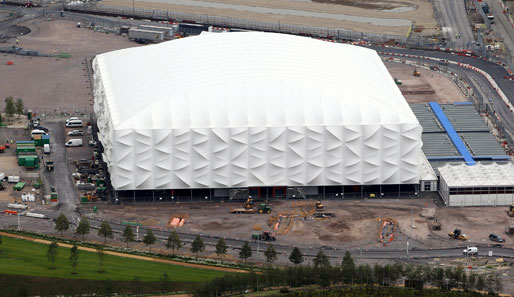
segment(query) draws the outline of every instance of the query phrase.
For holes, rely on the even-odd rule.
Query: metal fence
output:
[[[117,16],[134,17],[158,21],[162,20],[165,21],[206,24],[219,27],[226,27],[250,30],[286,33],[318,37],[327,37],[342,40],[364,40],[372,42],[386,42],[390,40],[394,40],[404,44],[407,40],[405,36],[381,34],[365,33],[348,30],[306,26],[286,24],[278,22],[270,22],[206,15],[175,12],[164,10],[152,10],[148,9],[106,5],[91,2],[77,5],[66,5],[67,11],[73,11],[100,14],[107,16]]]

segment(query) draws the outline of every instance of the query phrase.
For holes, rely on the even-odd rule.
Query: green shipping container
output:
[[[27,156],[21,156],[19,157],[18,158],[18,165],[21,166],[25,166],[25,157]]]
[[[25,160],[25,167],[30,168],[34,168],[35,166],[35,161],[33,157],[27,157]]]
[[[38,139],[33,140],[35,141],[35,145],[40,147],[43,146],[43,140],[40,138]]]
[[[83,202],[88,202],[88,198],[83,196],[81,198],[81,202],[82,202],[85,203]]]
[[[50,136],[48,135],[44,135],[43,134],[42,139],[43,144],[50,144]]]

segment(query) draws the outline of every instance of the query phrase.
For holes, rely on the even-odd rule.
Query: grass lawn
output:
[[[11,274],[52,277],[99,280],[132,280],[137,276],[143,281],[158,281],[164,273],[167,273],[171,281],[182,282],[200,282],[209,280],[213,278],[223,276],[226,272],[193,268],[115,256],[106,254],[103,266],[104,273],[98,273],[99,265],[97,253],[79,250],[79,258],[77,268],[77,274],[71,274],[72,268],[69,262],[70,248],[58,247],[58,255],[55,263],[56,269],[51,269],[51,263],[46,256],[48,245],[29,241],[2,236],[3,241],[0,247],[0,273]]]

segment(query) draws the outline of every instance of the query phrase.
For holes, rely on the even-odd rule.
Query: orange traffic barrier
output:
[[[8,60],[7,65],[13,65],[14,64],[13,61],[9,61]]]

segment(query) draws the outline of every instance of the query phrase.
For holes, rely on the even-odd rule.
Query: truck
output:
[[[487,3],[483,3],[482,6],[482,8],[483,12],[487,14],[488,12],[489,14],[489,7]]]
[[[151,42],[162,41],[164,38],[164,32],[161,32],[153,30],[147,30],[135,28],[130,28],[128,34],[129,39],[136,40],[146,40]]]
[[[139,25],[138,27],[143,30],[148,30],[152,31],[163,32],[165,37],[172,37],[174,33],[174,31],[172,27],[166,27],[150,25]]]

